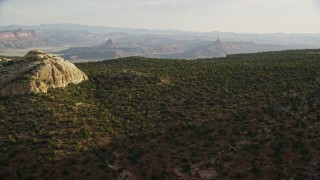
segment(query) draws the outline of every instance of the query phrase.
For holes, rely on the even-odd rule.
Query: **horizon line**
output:
[[[320,34],[320,32],[245,32],[225,31],[214,30],[210,31],[202,31],[190,30],[171,28],[149,28],[145,27],[143,28],[135,27],[137,28],[129,27],[114,26],[98,25],[92,25],[77,23],[66,23],[63,22],[59,23],[51,23],[31,24],[0,24],[0,27],[17,26],[23,27],[26,26],[32,26],[51,25],[77,25],[90,27],[109,28],[115,28],[131,30],[138,30],[157,31],[176,31],[194,33],[210,33],[214,32],[223,33],[245,34],[257,34],[261,35],[276,34],[311,34],[313,35]]]

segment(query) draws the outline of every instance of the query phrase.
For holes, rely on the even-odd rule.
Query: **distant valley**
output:
[[[180,59],[196,59],[201,58],[224,57],[231,54],[247,53],[251,53],[267,51],[273,51],[289,49],[290,48],[286,46],[276,45],[259,44],[248,42],[242,42],[222,41],[218,38],[217,40],[213,41],[187,41],[173,42],[166,44],[161,44],[151,45],[147,43],[133,44],[119,44],[115,43],[110,39],[105,43],[101,45],[94,46],[88,47],[81,47],[71,48],[56,53],[63,55],[64,58],[72,60],[82,60],[95,61],[112,59],[128,57],[133,56],[139,56],[159,58]]]
[[[219,39],[215,40],[217,41],[207,42],[202,45],[190,50],[188,50],[182,53],[163,55],[158,57],[166,58],[181,59],[195,59],[202,58],[221,57],[225,57],[230,54],[251,53],[269,51],[275,51],[280,50],[289,49],[289,47],[280,45],[273,44],[258,44],[250,42],[238,42],[226,41],[222,41]]]
[[[31,49],[45,50],[49,53],[58,54],[71,61],[96,61],[134,56],[175,59],[190,59],[220,57],[224,57],[230,54],[249,53],[272,51],[295,49],[303,49],[320,48],[320,34],[314,34],[247,34],[234,33],[211,31],[213,32],[194,32],[171,30],[153,30],[88,26],[73,24],[46,24],[37,26],[25,26],[13,25],[0,27],[0,51],[2,55],[18,56],[26,53]],[[219,41],[216,37],[220,37]]]

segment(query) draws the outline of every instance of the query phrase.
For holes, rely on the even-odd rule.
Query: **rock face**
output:
[[[33,93],[46,93],[48,89],[53,88],[61,88],[65,87],[69,84],[77,84],[89,78],[73,64],[67,61],[60,57],[52,56],[40,51],[31,51],[26,55],[20,59],[7,62],[0,62],[0,96],[7,96],[24,94]]]
[[[19,30],[9,31],[0,31],[0,49],[9,49],[7,48],[14,49],[18,49],[34,47],[44,47],[44,46],[48,47],[60,45],[59,41],[53,39],[47,36],[44,32],[40,31],[32,30],[23,30],[20,28]]]
[[[37,36],[41,34],[41,32],[39,31],[28,30],[24,30],[21,28],[16,31],[12,31],[0,32],[0,39],[4,40],[7,39],[11,39],[28,38],[32,38]]]

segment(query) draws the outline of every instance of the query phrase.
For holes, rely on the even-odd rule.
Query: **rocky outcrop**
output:
[[[4,62],[11,61],[11,59],[3,57],[0,57],[0,62]]]
[[[26,55],[20,59],[7,62],[1,62],[0,71],[0,92],[1,96],[7,96],[24,94],[33,93],[47,93],[48,89],[53,88],[63,88],[70,84],[77,84],[89,78],[73,64],[67,61],[60,57],[52,56],[40,51],[31,51]]]

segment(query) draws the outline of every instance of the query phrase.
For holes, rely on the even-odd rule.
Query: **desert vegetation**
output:
[[[89,76],[89,80],[77,85],[71,85],[63,89],[52,89],[46,94],[5,97],[0,97],[0,179],[94,179],[113,179],[129,177],[133,179],[174,179],[178,177],[204,178],[204,173],[214,179],[310,179],[317,176],[320,171],[320,55],[311,54],[306,50],[234,55],[224,58],[189,60],[150,59],[139,57],[134,57],[91,63],[81,63],[76,65]]]

